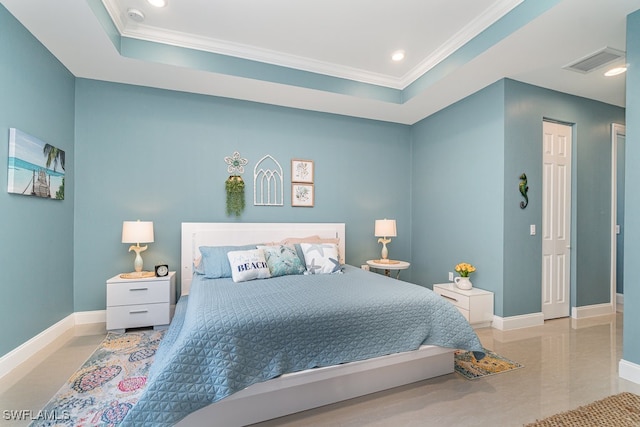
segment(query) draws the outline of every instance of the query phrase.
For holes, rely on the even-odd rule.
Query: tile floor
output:
[[[517,426],[624,391],[640,394],[640,385],[620,379],[616,373],[622,346],[622,314],[575,321],[567,318],[545,322],[543,326],[504,332],[488,328],[477,330],[483,345],[510,359],[520,362],[526,368],[478,380],[467,380],[456,374],[452,374],[269,421],[256,425],[261,427],[282,426]],[[26,409],[38,411],[93,351],[103,338],[103,333],[78,331],[76,335],[28,372],[15,373],[15,379],[0,383],[0,425],[20,426],[28,423],[7,421],[2,414],[5,410]]]

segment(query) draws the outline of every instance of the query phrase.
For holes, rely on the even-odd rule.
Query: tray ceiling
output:
[[[504,77],[624,107],[625,75],[604,78],[604,66],[586,74],[563,68],[607,47],[625,53],[626,15],[640,8],[640,0],[585,1],[581,0],[402,0],[301,2],[293,0],[256,1],[252,0],[168,0],[168,6],[156,9],[143,0],[2,0],[2,4],[77,77],[177,90],[400,123],[412,124]],[[406,56],[402,62],[391,61],[391,54],[402,49]],[[624,65],[624,56],[616,62]]]

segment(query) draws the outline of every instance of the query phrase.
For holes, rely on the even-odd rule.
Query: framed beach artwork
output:
[[[314,207],[314,184],[292,183],[292,207]]]
[[[292,175],[291,181],[295,183],[308,183],[312,184],[314,181],[314,163],[312,160],[292,159],[291,162],[291,171]]]
[[[8,167],[8,192],[12,193],[51,199],[64,200],[65,156],[65,152],[15,128],[10,128]]]

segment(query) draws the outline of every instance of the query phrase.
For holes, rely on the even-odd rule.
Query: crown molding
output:
[[[404,89],[427,72],[523,2],[525,0],[499,0],[466,25],[404,76],[396,77],[332,63],[237,43],[182,32],[165,30],[140,23],[131,23],[125,18],[126,12],[118,10],[117,0],[102,0],[104,6],[122,37],[130,38],[184,48],[197,50],[259,62],[374,85],[400,90]]]
[[[408,86],[459,49],[482,32],[488,28],[520,4],[525,0],[499,0],[481,14],[471,21],[422,61],[401,79],[402,89]]]
[[[173,31],[162,30],[152,27],[137,24],[135,28],[128,28],[121,32],[121,36],[152,42],[184,48],[197,50],[254,61],[278,66],[371,84],[399,89],[401,80],[390,76],[317,60],[311,58],[287,54],[267,49],[232,42]]]

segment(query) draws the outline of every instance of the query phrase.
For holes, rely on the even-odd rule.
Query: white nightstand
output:
[[[458,288],[452,283],[446,283],[442,284],[433,284],[433,291],[446,299],[454,305],[458,309],[474,328],[486,327],[490,326],[493,319],[494,295],[492,292],[477,288],[473,288],[469,290],[463,290]]]
[[[377,260],[366,260],[367,264],[371,267],[376,269],[383,270],[386,276],[390,276],[390,270],[394,270],[397,271],[396,275],[396,279],[398,279],[400,275],[400,271],[409,268],[410,264],[409,262],[402,261],[398,261],[394,260],[389,263],[382,263]]]
[[[107,305],[106,328],[108,330],[122,333],[127,328],[150,326],[154,326],[154,329],[160,329],[169,325],[171,318],[171,311],[175,304],[175,272],[170,272],[167,276],[136,279],[124,279],[117,275],[106,281],[107,291]]]

